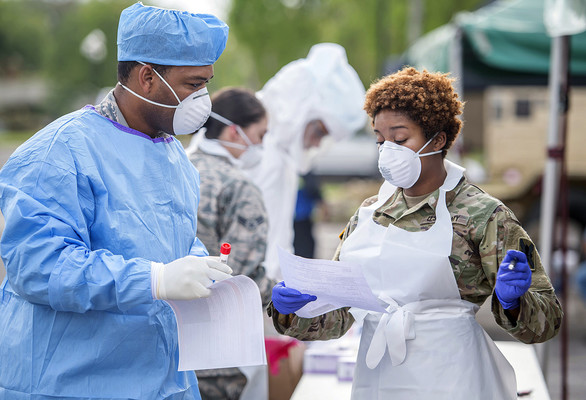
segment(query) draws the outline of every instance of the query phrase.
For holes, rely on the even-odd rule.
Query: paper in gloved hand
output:
[[[210,287],[211,293],[209,297],[185,301],[167,301],[173,309],[177,319],[179,347],[179,371],[262,365],[266,364],[266,356],[264,342],[264,328],[261,298],[257,284],[245,275],[237,275],[222,281],[217,282]]]
[[[286,286],[300,291],[300,292],[317,296],[317,300],[310,302],[294,313],[303,318],[311,318],[342,307],[356,307],[362,309],[386,313],[385,309],[370,288],[359,266],[343,262],[318,259],[308,259],[296,256],[279,247],[278,251],[280,267]]]

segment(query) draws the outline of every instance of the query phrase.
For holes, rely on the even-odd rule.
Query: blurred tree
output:
[[[48,36],[48,27],[45,15],[41,9],[32,7],[32,1],[0,1],[0,77],[15,77],[27,72],[38,71],[41,67]]]
[[[320,40],[325,8],[320,0],[233,0],[229,16],[229,23],[232,35],[236,36],[241,44],[249,50],[256,66],[256,80],[262,84],[284,65],[292,60],[305,56],[310,46]]]
[[[97,92],[104,86],[113,86],[116,82],[116,38],[119,15],[124,8],[134,3],[134,0],[90,0],[81,2],[74,0],[0,0],[0,76],[13,78],[24,73],[35,74],[45,77],[50,89],[50,95],[45,109],[52,117],[65,113],[86,103],[93,103]],[[82,42],[93,32],[93,41],[89,46],[89,51],[82,51]],[[92,49],[104,53],[99,57],[91,57],[90,53]]]
[[[102,87],[113,87],[117,81],[117,50],[116,43],[118,23],[120,12],[135,1],[130,0],[106,0],[81,2],[77,1],[62,1],[52,3],[49,12],[53,39],[49,44],[44,70],[45,76],[53,81],[54,87],[50,101],[50,112],[59,114],[81,106],[86,103],[94,103],[96,94]],[[94,51],[106,51],[102,56],[91,56],[92,50],[82,51],[82,44],[85,40],[91,40],[90,34],[94,35],[93,40]]]
[[[249,50],[256,65],[256,79],[263,84],[284,65],[293,60],[306,56],[310,47],[317,42],[336,42],[345,47],[351,64],[355,67],[365,85],[380,76],[385,61],[390,57],[398,57],[408,46],[410,24],[419,24],[422,34],[448,22],[456,12],[464,10],[474,10],[488,0],[422,0],[416,4],[422,10],[409,10],[413,3],[409,0],[370,0],[358,1],[336,0],[232,0],[232,6],[229,16],[230,33],[237,37],[241,45]],[[420,21],[413,20],[414,16],[420,18]]]
[[[210,85],[210,91],[226,86],[243,85],[257,90],[283,66],[291,61],[306,56],[312,44],[329,41],[339,43],[346,48],[349,60],[355,68],[366,86],[381,74],[383,63],[390,57],[396,57],[407,48],[410,32],[426,32],[448,22],[457,11],[474,9],[488,0],[417,0],[420,9],[413,13],[411,0],[368,0],[358,1],[336,0],[232,0],[228,20],[231,29],[227,47],[215,67],[215,76]],[[47,108],[52,118],[88,103],[93,103],[97,92],[104,87],[112,87],[116,82],[116,33],[120,12],[135,0],[0,0],[0,78],[35,74],[44,76],[51,87]],[[409,29],[412,24],[418,29]]]
[[[227,86],[242,86],[254,89],[259,87],[258,77],[255,69],[256,65],[249,49],[239,43],[235,35],[230,32],[226,48],[219,59],[214,65],[214,77],[207,86],[210,93]]]

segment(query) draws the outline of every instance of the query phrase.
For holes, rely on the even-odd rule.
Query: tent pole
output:
[[[569,52],[569,36],[552,37],[551,46],[549,81],[549,118],[547,142],[547,156],[542,184],[541,215],[539,239],[540,253],[545,271],[551,276],[552,271],[553,249],[556,212],[558,209],[557,194],[560,188],[561,159],[563,155],[565,135],[562,131],[565,126],[565,120],[567,108],[567,84]],[[536,345],[536,351],[545,377],[547,373],[547,343]],[[564,335],[565,330],[562,325],[562,386],[565,387],[565,368],[566,360],[563,353],[565,344]],[[562,322],[567,319],[567,313]]]
[[[558,111],[561,115],[559,129],[559,145],[557,149],[549,149],[550,156],[557,157],[560,167],[559,188],[560,186],[558,208],[561,221],[560,220],[561,237],[560,248],[562,253],[560,275],[561,273],[561,302],[562,306],[566,311],[565,317],[561,320],[561,356],[562,400],[567,400],[569,395],[568,390],[568,343],[569,339],[568,324],[568,318],[570,313],[566,310],[569,306],[568,301],[568,293],[569,287],[568,282],[566,257],[567,253],[567,231],[569,218],[568,187],[565,154],[567,131],[567,115],[569,108],[569,95],[570,85],[569,81],[570,69],[569,65],[570,59],[570,50],[571,36],[561,36],[561,60],[560,83],[558,105],[559,103]]]
[[[539,251],[546,274],[551,275],[553,226],[554,224],[556,205],[556,194],[558,190],[559,165],[555,159],[547,155],[542,183],[539,242]],[[561,46],[560,38],[552,38],[551,43],[551,47],[549,81],[549,119],[547,139],[547,149],[554,148],[558,146],[558,137],[559,115],[558,108],[561,62],[560,64]],[[537,344],[536,349],[537,355],[540,362],[543,373],[546,378],[547,372],[547,344]]]
[[[558,189],[559,165],[558,160],[551,156],[548,151],[545,167],[542,185],[541,206],[541,215],[539,239],[539,250],[545,271],[550,275],[551,273],[553,230],[556,206],[556,194]],[[551,66],[549,76],[549,119],[547,141],[547,150],[559,147],[559,139],[558,130],[560,121],[559,104],[561,77],[561,37],[552,38],[551,59]]]

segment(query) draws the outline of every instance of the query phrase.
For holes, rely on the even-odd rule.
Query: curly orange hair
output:
[[[385,76],[371,85],[366,94],[364,109],[370,117],[374,120],[378,112],[384,109],[394,110],[405,115],[421,127],[428,140],[438,131],[445,131],[447,141],[444,152],[451,147],[460,131],[462,122],[458,117],[462,112],[463,105],[453,87],[452,83],[455,79],[449,77],[449,74],[431,73],[425,70],[421,72],[412,67],[407,67],[395,73]]]

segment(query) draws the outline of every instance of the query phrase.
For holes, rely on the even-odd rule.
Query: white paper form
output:
[[[279,247],[278,251],[280,267],[286,286],[297,290],[301,292],[317,296],[317,300],[310,302],[295,313],[299,316],[305,318],[311,318],[342,307],[353,307],[380,312],[387,312],[381,304],[368,285],[364,276],[359,266],[340,261],[334,261],[318,259],[308,259],[296,256]]]
[[[264,342],[264,332],[261,297],[257,284],[251,279],[242,274],[216,283],[210,287],[212,293],[209,297],[187,301],[168,301],[175,313],[178,329],[179,359],[179,371],[260,365],[266,364],[266,356]]]

